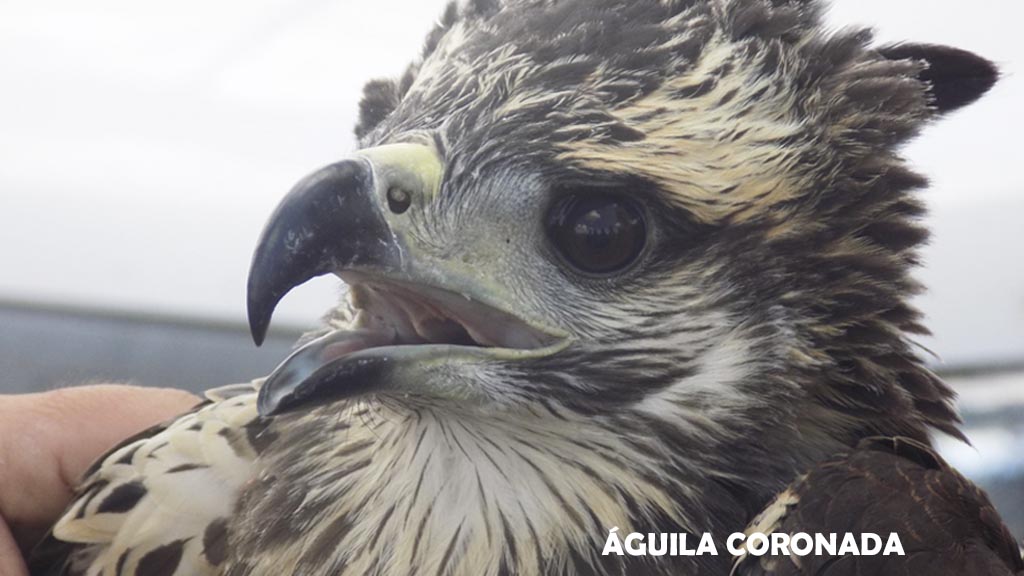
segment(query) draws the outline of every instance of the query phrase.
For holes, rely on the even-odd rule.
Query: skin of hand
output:
[[[81,476],[91,463],[120,441],[134,434],[186,411],[201,401],[196,396],[180,390],[117,385],[92,385],[32,394],[0,395],[0,576],[28,576],[23,556],[41,538],[67,505]]]

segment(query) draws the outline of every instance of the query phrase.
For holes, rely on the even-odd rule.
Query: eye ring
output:
[[[625,270],[638,260],[647,243],[647,227],[644,210],[635,200],[622,195],[589,193],[568,195],[555,202],[548,213],[546,229],[549,240],[564,260],[577,271],[594,276],[610,276]]]

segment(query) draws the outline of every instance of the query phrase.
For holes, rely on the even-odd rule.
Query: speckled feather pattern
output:
[[[932,430],[960,436],[952,391],[925,367],[912,338],[926,331],[908,299],[922,289],[909,275],[927,235],[919,223],[924,209],[915,194],[926,182],[906,166],[897,149],[929,121],[980,96],[996,79],[992,65],[954,50],[916,45],[876,48],[867,30],[826,31],[816,0],[475,0],[448,7],[419,58],[401,78],[373,80],[366,87],[356,131],[362,148],[397,142],[429,142],[445,165],[440,192],[421,210],[408,213],[408,239],[427,257],[492,271],[502,256],[462,249],[507,227],[522,227],[524,190],[583,187],[632,194],[647,205],[660,234],[636,273],[612,282],[523,284],[527,269],[506,271],[508,289],[572,330],[578,341],[563,354],[478,369],[470,376],[494,403],[479,410],[427,398],[368,395],[265,420],[256,417],[254,384],[224,389],[195,411],[116,448],[88,474],[76,500],[34,558],[35,573],[77,575],[417,574],[480,575],[728,574],[728,556],[657,560],[599,556],[606,531],[713,532],[719,539],[744,527],[782,492],[805,505],[816,465],[872,436],[904,437],[925,447]],[[341,327],[350,320],[345,303],[327,322]],[[761,520],[772,524],[786,513],[770,509]],[[493,224],[474,238],[480,220]]]

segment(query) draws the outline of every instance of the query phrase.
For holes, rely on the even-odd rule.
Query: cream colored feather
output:
[[[92,545],[78,560],[88,566],[87,575],[120,574],[143,574],[147,555],[158,551],[149,561],[156,561],[161,553],[181,556],[175,575],[214,575],[213,567],[207,559],[204,538],[207,528],[218,519],[229,516],[242,486],[251,476],[254,451],[241,430],[256,418],[256,386],[254,382],[215,389],[206,394],[213,402],[170,423],[167,428],[151,436],[130,442],[108,454],[83,483],[80,496],[54,527],[53,534],[61,540]]]

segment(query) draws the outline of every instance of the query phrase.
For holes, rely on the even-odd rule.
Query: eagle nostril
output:
[[[401,214],[407,211],[411,204],[411,196],[408,191],[397,187],[390,187],[387,192],[387,200],[389,208],[394,214]]]

